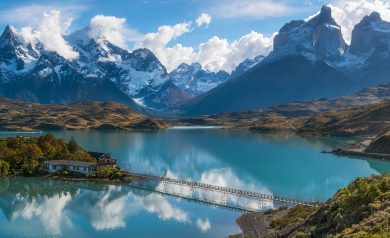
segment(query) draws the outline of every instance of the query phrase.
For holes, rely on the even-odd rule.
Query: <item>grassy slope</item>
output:
[[[280,237],[374,237],[390,237],[390,175],[374,176],[364,178],[359,178],[346,187],[340,190],[324,205],[316,212],[298,226],[288,231],[284,231]]]
[[[71,104],[50,104],[50,105],[26,103],[2,98],[0,101],[0,130],[50,130],[73,129],[157,129],[166,127],[166,123],[151,119],[132,110],[123,104],[110,102],[105,103],[101,102],[90,102]]]
[[[306,134],[331,135],[352,135],[375,136],[389,130],[390,126],[390,101],[386,101],[384,102],[366,106],[335,110],[316,115],[306,120],[299,131]]]

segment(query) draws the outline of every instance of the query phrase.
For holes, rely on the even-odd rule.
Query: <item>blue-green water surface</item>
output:
[[[119,166],[128,170],[176,178],[193,180],[206,183],[268,193],[280,196],[303,200],[318,201],[325,201],[339,189],[357,177],[386,172],[390,172],[390,164],[382,161],[343,157],[320,153],[349,143],[345,138],[330,138],[300,137],[288,134],[263,134],[240,131],[213,129],[171,129],[157,132],[84,131],[69,131],[53,132],[56,136],[66,139],[74,138],[87,150],[111,153],[118,161]],[[36,178],[1,178],[0,183],[0,237],[170,237],[221,237],[240,232],[235,220],[241,213],[222,209],[132,188],[122,184],[107,184],[87,182],[67,182]],[[37,136],[41,133],[30,134],[2,132],[0,137],[20,135]]]

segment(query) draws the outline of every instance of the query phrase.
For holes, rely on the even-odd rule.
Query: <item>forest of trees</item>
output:
[[[15,173],[22,172],[25,174],[34,174],[39,172],[40,164],[42,161],[49,160],[72,160],[91,161],[95,161],[95,159],[79,146],[74,139],[67,141],[57,138],[52,134],[49,133],[40,137],[18,137],[4,138],[0,139],[0,175],[5,175],[9,173]]]

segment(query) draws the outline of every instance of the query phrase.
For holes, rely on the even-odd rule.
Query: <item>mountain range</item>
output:
[[[334,19],[330,7],[323,6],[319,14],[308,20],[294,20],[284,25],[274,39],[274,48],[268,56],[259,56],[253,59],[246,59],[230,74],[224,71],[212,72],[204,68],[198,63],[188,64],[182,63],[170,73],[149,49],[137,49],[131,52],[115,45],[103,38],[92,37],[88,27],[65,36],[66,41],[79,56],[77,59],[69,60],[52,51],[47,50],[38,38],[32,41],[25,39],[17,29],[7,26],[0,38],[0,96],[31,102],[48,103],[70,103],[84,101],[114,101],[124,103],[138,111],[152,114],[157,111],[185,116],[206,115],[255,109],[298,101],[340,97],[367,87],[389,82],[390,70],[388,66],[390,62],[390,23],[383,20],[377,12],[365,17],[354,27],[350,46],[345,42],[340,27]]]
[[[94,38],[90,36],[88,27],[64,37],[79,55],[78,59],[68,60],[54,52],[46,50],[39,39],[34,39],[34,44],[24,38],[17,29],[7,26],[0,38],[0,96],[32,102],[49,103],[67,103],[96,100],[101,101],[114,101],[121,102],[141,111],[145,108],[163,110],[168,106],[196,96],[226,81],[231,76],[224,71],[213,73],[204,69],[197,63],[187,67],[183,64],[169,74],[166,69],[152,52],[145,48],[130,52],[115,45],[104,39]]]
[[[333,98],[349,94],[363,88],[389,82],[390,70],[388,66],[390,62],[389,35],[390,23],[383,21],[378,13],[374,12],[370,15],[365,17],[353,29],[351,44],[347,45],[343,38],[340,27],[332,17],[331,8],[324,6],[318,15],[307,21],[292,21],[284,25],[274,39],[274,47],[272,52],[259,63],[246,72],[198,97],[181,104],[179,108],[185,116],[207,115],[225,112],[233,112],[266,107],[290,102],[323,98]]]

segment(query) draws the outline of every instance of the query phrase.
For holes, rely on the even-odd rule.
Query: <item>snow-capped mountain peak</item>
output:
[[[330,7],[324,6],[319,14],[308,21],[292,21],[283,26],[274,40],[274,49],[266,60],[267,61],[272,61],[288,55],[302,55],[313,60],[328,60],[337,58],[344,54],[347,47],[347,45],[342,37],[341,28],[332,17]]]
[[[374,11],[372,14],[363,18],[360,23],[355,26],[352,33],[352,39],[350,49],[351,54],[358,54],[367,53],[371,51],[375,48],[383,45],[388,47],[390,43],[390,23],[385,21],[381,19],[380,14]]]
[[[196,62],[189,65],[185,63],[180,64],[176,69],[172,71],[169,75],[173,83],[183,91],[191,95],[196,96],[200,95],[214,88],[223,83],[228,79],[230,75],[224,71],[220,71],[216,73],[203,68],[201,64]]]
[[[32,63],[36,62],[38,57],[39,57],[39,53],[32,44],[21,35],[14,27],[7,25],[4,31],[0,37],[0,56],[1,68],[11,71],[24,71],[30,68]]]
[[[261,55],[259,55],[252,59],[247,59],[240,63],[236,68],[231,74],[231,78],[233,79],[252,68],[259,63],[264,60],[265,56]]]

